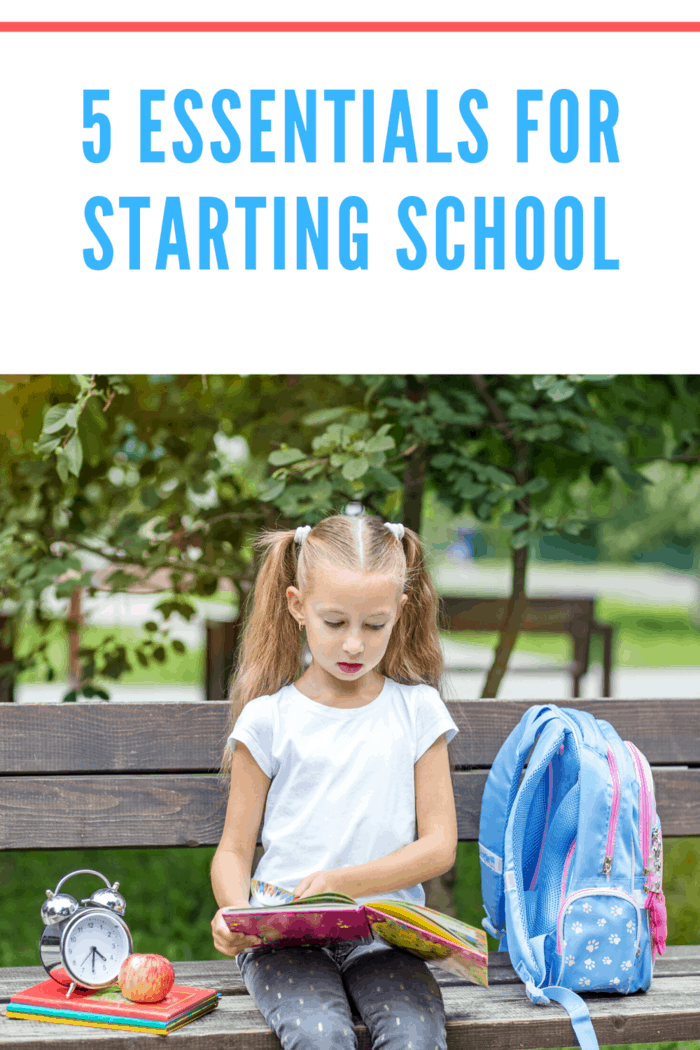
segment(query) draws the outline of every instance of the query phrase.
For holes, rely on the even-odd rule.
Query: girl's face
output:
[[[316,573],[311,590],[303,596],[295,586],[287,589],[290,614],[306,627],[307,641],[314,660],[318,667],[342,683],[362,678],[380,663],[385,653],[393,627],[407,598],[400,593],[395,579],[327,566]]]

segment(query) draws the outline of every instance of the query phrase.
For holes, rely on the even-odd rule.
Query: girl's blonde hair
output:
[[[425,565],[425,556],[419,536],[406,527],[402,541],[377,517],[333,515],[314,526],[301,545],[295,544],[295,530],[272,530],[263,532],[255,543],[258,548],[266,552],[258,573],[254,591],[252,608],[242,635],[238,670],[233,679],[230,692],[232,723],[249,700],[274,693],[297,678],[301,672],[302,639],[296,622],[289,612],[286,593],[288,587],[295,586],[304,594],[312,587],[315,574],[325,565],[394,578],[400,591],[408,595],[378,671],[401,684],[427,684],[438,687],[443,665],[438,629],[438,597]],[[230,751],[227,747],[224,759],[224,770],[230,765]]]

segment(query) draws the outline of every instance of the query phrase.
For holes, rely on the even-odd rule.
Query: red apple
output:
[[[168,994],[174,983],[174,973],[172,965],[168,959],[158,954],[131,954],[121,965],[118,978],[119,986],[122,994],[131,1001],[144,1003],[161,1001]]]

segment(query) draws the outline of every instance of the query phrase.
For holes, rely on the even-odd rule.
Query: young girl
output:
[[[219,907],[278,903],[320,892],[342,892],[361,902],[381,898],[425,902],[421,882],[444,872],[454,863],[457,835],[447,744],[458,731],[435,687],[443,667],[437,627],[437,595],[426,571],[421,543],[415,532],[373,517],[336,516],[296,530],[266,532],[259,543],[268,551],[259,573],[253,610],[244,635],[240,669],[233,688],[234,707],[241,710],[227,744],[231,786],[224,830],[211,869],[213,891]],[[370,1034],[373,1049],[445,1050],[444,1006],[439,988],[425,962],[405,951],[362,938],[320,948],[268,948],[258,938],[230,933],[218,910],[212,922],[214,946],[224,955],[235,956],[246,986],[285,1050],[344,1050],[357,1047],[352,1012],[360,1015]],[[262,814],[264,853],[251,881],[251,867]],[[313,659],[299,678],[302,630]]]

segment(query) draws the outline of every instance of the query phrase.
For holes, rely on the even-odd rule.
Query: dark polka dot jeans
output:
[[[236,959],[247,988],[284,1050],[357,1050],[357,1041],[354,1029],[354,1017],[359,1017],[368,1029],[373,1050],[446,1050],[444,1007],[439,987],[427,965],[410,953],[361,938],[322,948],[256,948],[240,953]]]

